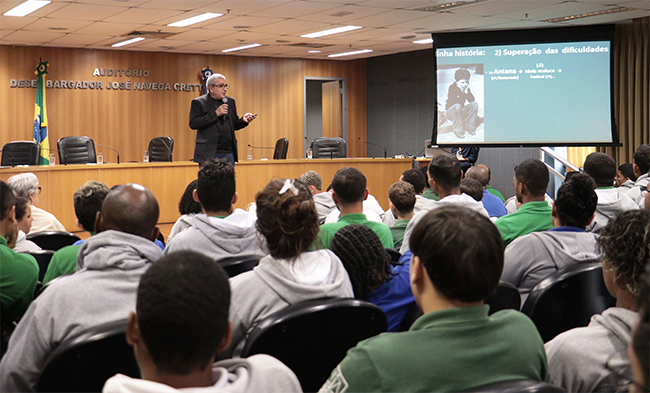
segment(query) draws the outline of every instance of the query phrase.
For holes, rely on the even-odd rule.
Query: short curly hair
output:
[[[110,191],[106,184],[98,181],[88,181],[78,189],[77,189],[73,195],[73,202],[76,215],[83,228],[87,231],[91,232],[95,232],[95,223],[97,212],[101,211],[102,205],[104,200]]]
[[[556,209],[559,221],[564,226],[570,226],[584,229],[589,223],[597,207],[598,197],[594,190],[595,184],[591,177],[585,174],[577,172],[571,172],[566,178],[564,182],[558,190],[555,202]]]
[[[257,229],[267,239],[267,245],[271,255],[275,258],[289,259],[298,257],[301,253],[309,249],[319,232],[318,215],[311,193],[305,184],[296,179],[292,180],[284,179],[274,179],[265,188],[256,195]],[[280,194],[287,181],[291,183],[291,188]]]
[[[407,214],[413,211],[416,201],[416,196],[414,188],[412,185],[404,181],[399,181],[390,185],[388,193],[389,200],[395,207],[400,214]]]
[[[416,169],[410,169],[403,172],[401,176],[401,180],[408,183],[412,185],[416,194],[421,194],[424,189],[427,182],[427,178],[423,171]]]
[[[597,241],[602,253],[605,267],[615,270],[617,275],[616,281],[627,288],[633,294],[638,295],[638,289],[640,280],[650,259],[650,211],[646,209],[624,211],[609,222],[601,231]]]

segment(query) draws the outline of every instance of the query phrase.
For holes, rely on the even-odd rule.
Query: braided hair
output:
[[[379,238],[369,227],[358,224],[350,224],[338,230],[332,240],[330,249],[339,257],[347,271],[351,281],[355,297],[360,298],[388,280],[392,279],[391,258],[385,250]]]

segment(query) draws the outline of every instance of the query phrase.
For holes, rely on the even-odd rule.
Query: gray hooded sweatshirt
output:
[[[638,177],[634,185],[631,189],[627,191],[627,195],[631,197],[639,207],[643,208],[645,195],[647,194],[647,190],[650,184],[650,174],[646,173]]]
[[[252,329],[253,323],[269,315],[286,307],[303,301],[327,297],[354,297],[351,283],[348,274],[339,258],[331,250],[316,250],[302,253],[295,261],[280,259],[276,259],[269,255],[261,259],[259,265],[249,272],[241,274],[230,279],[232,293],[230,311],[230,315],[233,331],[230,348],[225,351],[224,355],[231,356],[239,356],[243,348],[245,339]],[[302,283],[290,269],[290,263],[300,263],[301,260],[313,263],[328,264],[330,268],[328,275],[324,282],[317,284]]]
[[[57,347],[73,338],[87,336],[89,328],[102,324],[127,319],[129,311],[135,311],[137,288],[141,277],[151,263],[162,257],[162,251],[155,243],[140,236],[109,230],[90,237],[80,248],[77,261],[77,270],[74,274],[52,283],[30,306],[12,335],[7,352],[0,363],[0,391],[5,392],[23,391],[34,391],[39,376],[49,356]]]
[[[534,232],[518,238],[506,247],[504,257],[504,266],[501,280],[510,283],[519,289],[522,296],[522,306],[533,287],[546,277],[556,271],[568,266],[581,263],[591,263],[600,261],[600,253],[596,241],[597,235],[589,232],[557,231],[545,231],[543,232]]]
[[[567,392],[591,392],[602,380],[612,372],[606,366],[608,358],[618,351],[623,351],[621,356],[616,356],[619,360],[618,365],[628,365],[629,361],[625,355],[625,349],[631,337],[630,331],[637,319],[637,313],[623,308],[613,307],[606,310],[601,314],[592,316],[590,323],[587,327],[572,329],[559,335],[545,344],[548,362],[547,380],[552,384],[563,387]]]
[[[228,359],[214,363],[212,367],[212,386],[177,389],[157,382],[134,378],[119,374],[109,379],[104,386],[102,393],[173,393],[177,392],[190,393],[252,393],[257,392],[280,393],[303,392],[296,376],[288,367],[278,360],[268,355],[260,354],[244,359]]]
[[[600,195],[600,190],[596,188],[596,192],[599,196],[599,198],[596,209],[595,216],[591,223],[587,228],[587,231],[596,232],[606,226],[610,219],[612,219],[617,215],[623,211],[640,209],[636,202],[625,193],[625,190],[617,189],[603,190],[606,191],[616,191],[618,199],[612,200],[604,200]]]
[[[246,255],[264,255],[268,253],[263,251],[264,243],[255,226],[256,216],[241,209],[236,209],[233,213],[224,218],[209,217],[204,214],[196,214],[193,226],[177,234],[168,244],[165,250],[165,254],[175,251],[184,250],[197,251],[217,260],[228,257]]]

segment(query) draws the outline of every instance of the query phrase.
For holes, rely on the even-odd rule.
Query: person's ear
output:
[[[424,268],[418,256],[413,255],[410,266],[410,281],[412,286],[420,287],[422,283],[423,277],[424,279],[423,268]]]
[[[554,202],[552,206],[552,217],[554,218],[558,218],[558,211],[556,203]],[[593,217],[592,218],[593,220]]]
[[[99,210],[96,214],[95,225],[94,224],[95,233],[99,233],[102,231],[103,219],[100,211]]]
[[[150,240],[155,242],[156,238],[157,240],[161,232],[159,227],[157,226],[153,229]]]
[[[337,205],[338,207],[339,203],[338,198],[335,192],[333,190],[332,193],[332,198],[336,206]]]
[[[199,197],[198,198],[198,193],[196,189],[194,189],[192,193],[193,200],[198,203],[201,203]]]
[[[230,344],[232,336],[232,324],[229,320],[227,330],[224,335],[221,342],[218,347],[218,351],[221,351],[227,349]]]
[[[367,189],[366,187],[364,196],[363,200],[365,201],[367,198],[369,194],[368,187]]]
[[[231,205],[235,205],[237,203],[239,196],[237,192],[235,192],[231,201]]]
[[[140,342],[141,338],[137,316],[133,311],[130,311],[128,317],[127,321],[126,340],[128,344],[132,346],[136,346]]]
[[[594,212],[588,222],[587,225],[588,227],[591,224],[595,217],[595,212]]]

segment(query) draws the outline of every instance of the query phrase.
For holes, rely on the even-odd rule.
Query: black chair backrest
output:
[[[313,158],[343,158],[347,157],[346,142],[343,138],[338,137],[334,137],[330,138],[319,137],[312,142]]]
[[[508,309],[520,310],[521,306],[521,295],[515,286],[507,282],[500,282],[495,290],[494,294],[485,300],[485,303],[489,305],[490,307],[489,313],[490,315],[498,311]]]
[[[39,165],[40,159],[40,145],[34,141],[13,141],[5,144],[2,149],[2,154],[1,165],[4,166],[29,165]]]
[[[412,325],[419,317],[423,315],[423,312],[417,304],[416,302],[413,302],[407,311],[403,318],[399,328],[400,332],[408,331]]]
[[[327,379],[332,371],[345,356],[346,352],[360,341],[386,331],[387,323],[385,315],[379,307],[361,300],[349,298],[336,298],[307,301],[290,306],[259,321],[253,329],[246,342],[242,353],[242,357],[263,353],[276,357],[291,369],[297,376],[305,392],[316,392]]]
[[[218,262],[224,269],[229,276],[229,277],[233,277],[239,274],[252,270],[256,266],[257,266],[261,258],[260,256],[252,255],[245,255],[241,256],[236,256],[224,258],[220,259]]]
[[[148,149],[149,158],[149,162],[172,162],[172,155],[174,144],[174,140],[168,136],[158,137],[152,139],[149,144]]]
[[[77,164],[96,163],[96,155],[94,142],[91,138],[84,136],[72,136],[59,139],[57,143],[59,154],[59,162],[64,165],[71,164]]]
[[[395,264],[400,261],[399,260],[401,256],[401,253],[397,250],[390,248],[384,248],[391,258],[391,262],[394,264]]]
[[[51,259],[55,251],[49,250],[31,250],[24,253],[31,255],[34,257],[38,263],[39,269],[38,281],[42,282],[43,280]]]
[[[88,333],[87,338],[74,339],[65,343],[56,349],[50,356],[39,378],[36,388],[36,392],[101,392],[104,384],[107,379],[119,373],[135,378],[139,377],[139,371],[132,349],[127,343],[125,337],[126,321],[122,320],[94,327]]]
[[[45,231],[43,232],[31,233],[26,236],[27,239],[33,242],[43,249],[56,251],[66,246],[71,245],[81,239],[77,236],[69,232],[61,231]]]
[[[616,301],[609,293],[605,285],[602,273],[602,265],[598,263],[587,263],[569,266],[550,275],[534,287],[523,305],[522,312],[529,316],[536,326],[544,342],[551,340],[557,335],[572,328],[587,326],[592,315],[601,313],[606,309],[615,305]]]
[[[475,387],[465,390],[462,392],[483,393],[566,393],[566,391],[562,388],[545,382],[532,380],[510,380],[508,381],[497,382]]]
[[[288,148],[289,140],[286,138],[281,138],[277,140],[274,151],[273,158],[274,159],[286,159]]]

